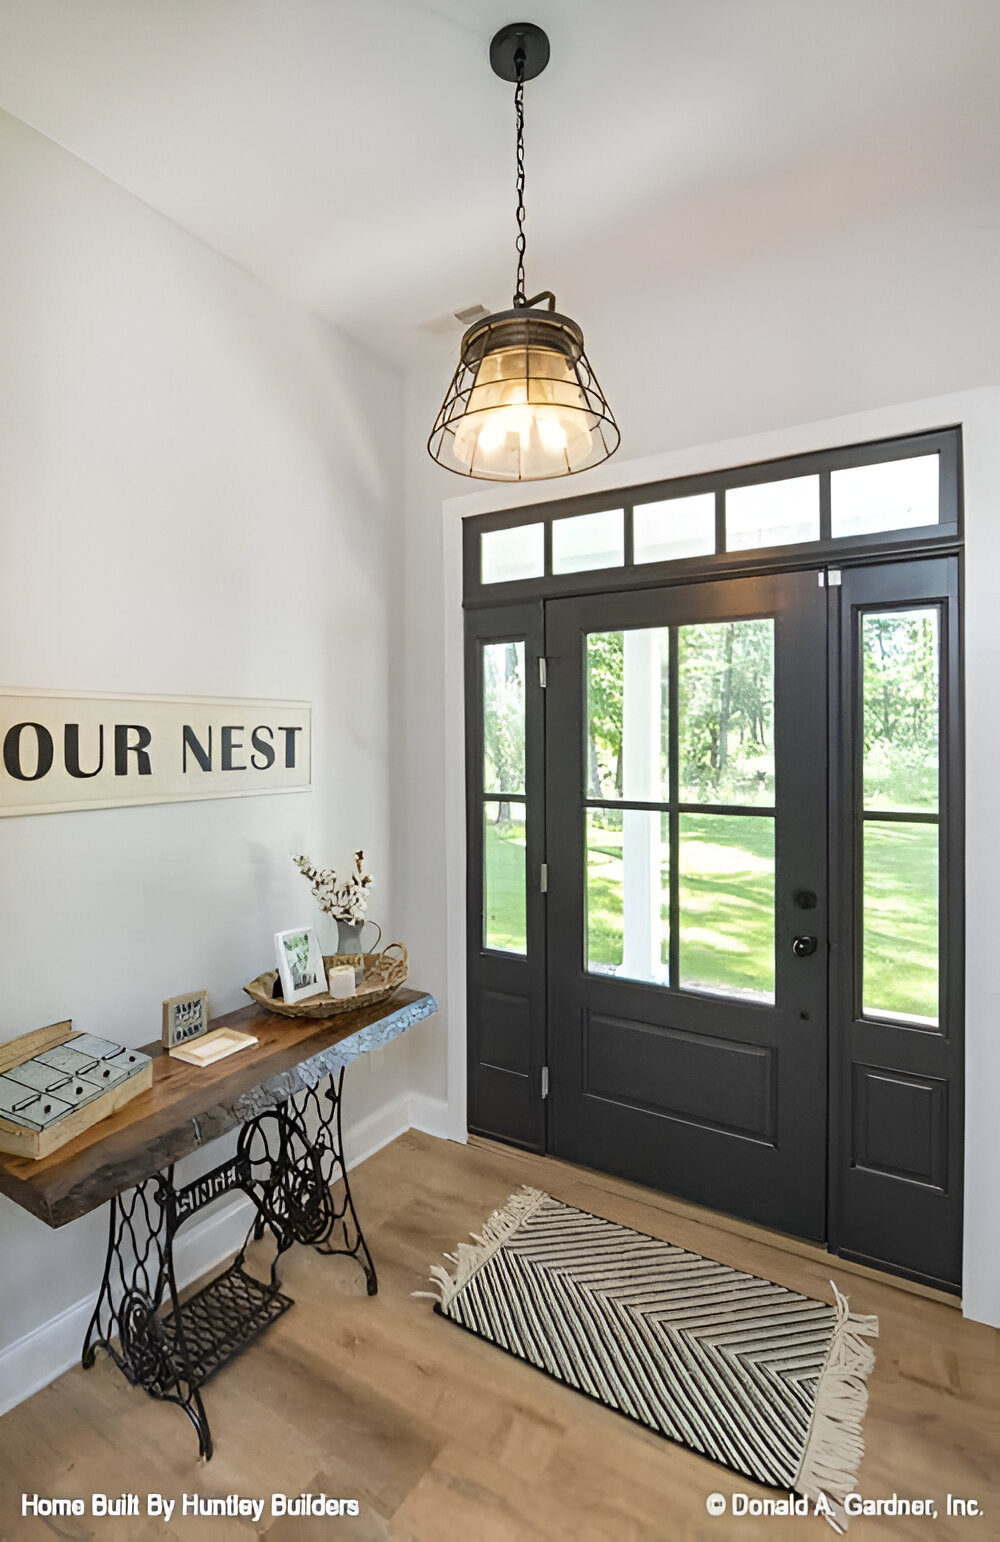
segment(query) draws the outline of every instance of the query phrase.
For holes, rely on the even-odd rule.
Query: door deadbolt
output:
[[[802,958],[814,955],[818,947],[818,939],[814,936],[796,936],[792,942],[792,952],[797,957]]]

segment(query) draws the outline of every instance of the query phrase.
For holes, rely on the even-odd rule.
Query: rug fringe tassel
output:
[[[867,1380],[875,1364],[874,1350],[864,1341],[879,1334],[877,1317],[851,1314],[848,1300],[831,1280],[836,1300],[834,1331],[823,1372],[818,1383],[811,1427],[793,1488],[813,1501],[823,1493],[836,1513],[826,1517],[833,1529],[842,1535],[848,1524],[843,1500],[854,1491],[856,1474],[864,1453],[862,1425],[868,1402]]]
[[[431,1265],[429,1277],[436,1289],[412,1292],[413,1296],[435,1299],[445,1309],[459,1290],[465,1286],[479,1268],[489,1260],[512,1232],[524,1222],[547,1196],[544,1191],[525,1185],[520,1191],[511,1195],[503,1206],[495,1210],[486,1221],[481,1234],[470,1233],[474,1243],[459,1243],[456,1253],[442,1255],[454,1264],[454,1272],[450,1273],[440,1264]]]

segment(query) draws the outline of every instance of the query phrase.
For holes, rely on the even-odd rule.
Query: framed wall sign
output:
[[[0,817],[310,790],[311,783],[311,709],[308,703],[224,698],[107,695],[0,689]]]

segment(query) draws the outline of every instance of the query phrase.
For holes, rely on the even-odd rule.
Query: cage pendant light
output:
[[[492,40],[489,59],[496,74],[515,84],[517,225],[517,261],[513,309],[484,316],[469,327],[462,339],[460,360],[427,443],[430,456],[446,468],[468,477],[511,482],[539,480],[576,473],[601,463],[616,451],[621,435],[585,352],[583,332],[576,322],[556,311],[554,294],[547,290],[528,298],[525,292],[523,97],[525,81],[539,75],[549,60],[549,43],[544,31],[531,23],[505,26]]]

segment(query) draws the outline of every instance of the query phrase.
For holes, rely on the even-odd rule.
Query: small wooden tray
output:
[[[37,1160],[46,1156],[111,1114],[152,1086],[153,1066],[151,1061],[140,1070],[41,1130],[35,1130],[0,1115],[0,1151]],[[86,1036],[73,1032],[71,1019],[30,1033],[0,1045],[0,1075],[44,1052],[65,1045],[72,1045],[72,1040]]]
[[[175,1047],[168,1052],[170,1057],[200,1067],[207,1066],[258,1043],[256,1036],[227,1028],[219,1028],[185,1045]]]

